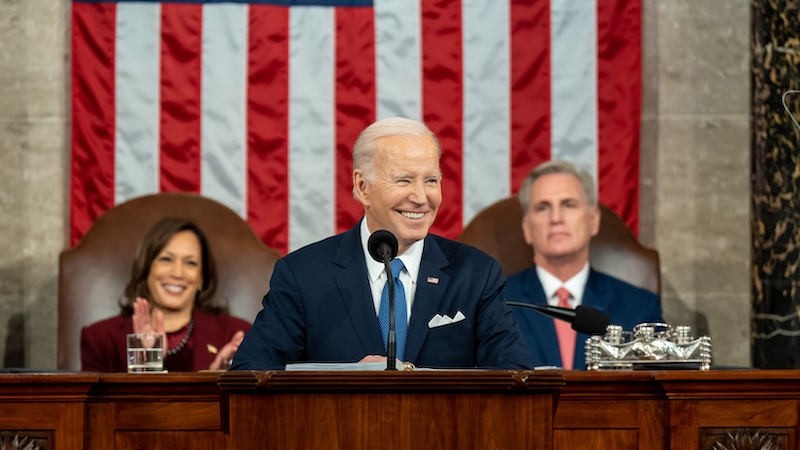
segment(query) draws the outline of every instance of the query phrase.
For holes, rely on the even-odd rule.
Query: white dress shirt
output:
[[[404,270],[400,273],[400,279],[403,284],[406,295],[407,319],[410,320],[411,311],[414,300],[414,294],[416,289],[418,276],[424,245],[424,240],[420,240],[411,245],[407,251],[396,258],[401,260],[405,266]],[[368,272],[368,277],[371,289],[374,306],[377,318],[380,305],[382,292],[387,279],[384,264],[373,259],[368,250],[368,241],[371,234],[366,224],[365,217],[361,222],[360,233],[361,241]]]
[[[556,292],[559,288],[564,287],[569,291],[571,295],[569,300],[570,306],[574,309],[581,305],[586,284],[588,280],[589,272],[589,263],[587,262],[583,269],[567,281],[563,282],[555,276],[540,266],[535,267],[536,271],[545,293],[547,300],[549,306],[558,306],[559,300]]]

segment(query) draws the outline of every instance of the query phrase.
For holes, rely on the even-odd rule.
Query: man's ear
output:
[[[598,204],[597,206],[591,207],[592,211],[592,221],[591,236],[596,236],[599,232],[601,220],[601,209]]]
[[[354,190],[356,197],[364,206],[368,206],[369,202],[369,198],[367,190],[367,182],[364,176],[364,172],[359,169],[353,170],[353,182]]]

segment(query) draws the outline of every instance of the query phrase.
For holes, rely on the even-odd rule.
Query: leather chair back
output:
[[[80,370],[80,334],[82,327],[103,319],[119,314],[119,304],[129,277],[136,249],[145,232],[158,221],[166,217],[177,217],[193,220],[205,232],[217,264],[218,279],[217,302],[227,305],[232,315],[251,321],[261,308],[261,299],[267,291],[274,264],[281,255],[278,251],[263,244],[246,222],[231,209],[212,199],[189,193],[161,193],[136,198],[116,206],[95,221],[78,245],[61,253],[59,258],[57,367],[61,370]]]
[[[660,295],[661,288],[659,255],[658,251],[642,246],[622,219],[607,207],[601,204],[601,223],[598,235],[590,241],[590,263],[595,269],[642,288]],[[500,263],[506,276],[519,272],[533,264],[533,249],[525,242],[521,228],[522,212],[517,195],[499,201],[482,210],[464,229],[456,240],[476,247],[496,258]]]

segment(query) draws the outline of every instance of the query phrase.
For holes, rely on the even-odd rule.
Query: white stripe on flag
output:
[[[138,3],[122,2],[117,4],[115,71],[115,172],[114,203],[118,204],[138,196],[158,192],[159,188],[159,129],[160,107],[159,84],[160,56],[160,3]]]
[[[289,138],[289,251],[333,234],[335,230],[335,221],[334,102],[334,9],[325,7],[294,7],[290,11],[290,35]]]
[[[375,24],[376,108],[376,119],[398,116],[418,120],[422,120],[421,25],[419,1],[375,0],[374,5]]]
[[[597,29],[596,2],[583,0],[551,0],[551,82],[552,96],[551,103],[552,125],[552,158],[570,161],[589,172],[597,180],[598,168],[597,59]]]
[[[247,196],[246,191],[247,180],[246,105],[248,64],[248,15],[249,7],[245,4],[204,4],[203,9],[202,40],[201,137],[201,191],[204,195],[213,198],[230,207],[242,217],[246,217]]]
[[[507,2],[487,2],[479,0],[465,0],[462,5],[463,28],[463,80],[464,84],[463,123],[463,223],[467,224],[481,210],[493,202],[510,194],[510,57],[509,6]]]

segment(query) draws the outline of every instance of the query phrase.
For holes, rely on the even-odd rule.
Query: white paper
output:
[[[313,362],[299,362],[287,364],[285,369],[288,371],[377,371],[384,370],[388,367],[386,362],[373,362],[357,363],[359,362],[343,363]]]

